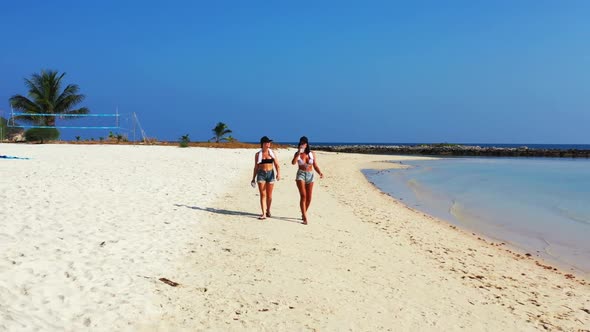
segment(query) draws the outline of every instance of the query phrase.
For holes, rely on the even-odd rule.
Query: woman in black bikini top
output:
[[[265,136],[260,139],[261,148],[255,155],[255,161],[252,180],[252,186],[256,186],[257,183],[260,195],[260,205],[262,213],[258,219],[263,220],[272,215],[270,211],[272,200],[272,195],[275,179],[280,181],[280,167],[277,159],[274,153],[270,148],[272,140]],[[275,168],[276,170],[276,177],[275,174]]]

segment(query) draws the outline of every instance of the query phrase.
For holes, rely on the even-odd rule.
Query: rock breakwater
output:
[[[545,149],[529,148],[525,146],[515,148],[499,147],[489,147],[458,145],[420,145],[410,146],[388,145],[334,145],[330,146],[313,146],[314,150],[334,152],[351,153],[380,154],[403,155],[447,156],[479,156],[502,157],[543,157],[566,158],[590,158],[590,150],[568,149]]]

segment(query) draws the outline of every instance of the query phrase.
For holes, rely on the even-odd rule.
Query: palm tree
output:
[[[215,139],[215,142],[218,143],[222,140],[227,140],[227,138],[223,137],[227,134],[232,133],[232,132],[228,127],[227,125],[221,122],[219,122],[213,129],[215,136],[211,139]]]
[[[182,147],[188,147],[190,142],[189,134],[185,134],[187,135],[182,135],[180,138],[179,146]]]
[[[29,90],[28,93],[29,98],[19,95],[12,96],[9,101],[13,108],[29,115],[21,115],[15,118],[32,122],[40,126],[55,126],[56,117],[60,115],[73,114],[87,114],[90,112],[88,108],[84,107],[73,109],[75,105],[81,102],[85,99],[84,95],[78,94],[79,88],[76,84],[67,85],[63,91],[61,91],[61,81],[65,73],[60,74],[56,71],[48,71],[42,70],[40,74],[34,73],[30,79],[25,79],[25,84]],[[57,116],[34,116],[35,114],[55,114]],[[75,117],[64,117],[70,119]]]

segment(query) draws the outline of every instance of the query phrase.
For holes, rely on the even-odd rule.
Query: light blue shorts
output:
[[[312,171],[308,171],[298,170],[296,176],[296,181],[305,181],[306,184],[313,183],[314,181],[314,174]]]
[[[260,183],[262,182],[273,183],[275,182],[275,176],[274,169],[268,171],[262,170],[258,170],[257,173],[257,182]]]

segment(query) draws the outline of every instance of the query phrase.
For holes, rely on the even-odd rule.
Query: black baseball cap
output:
[[[260,140],[261,145],[262,143],[273,142],[273,140],[268,138],[267,136],[263,136]]]

